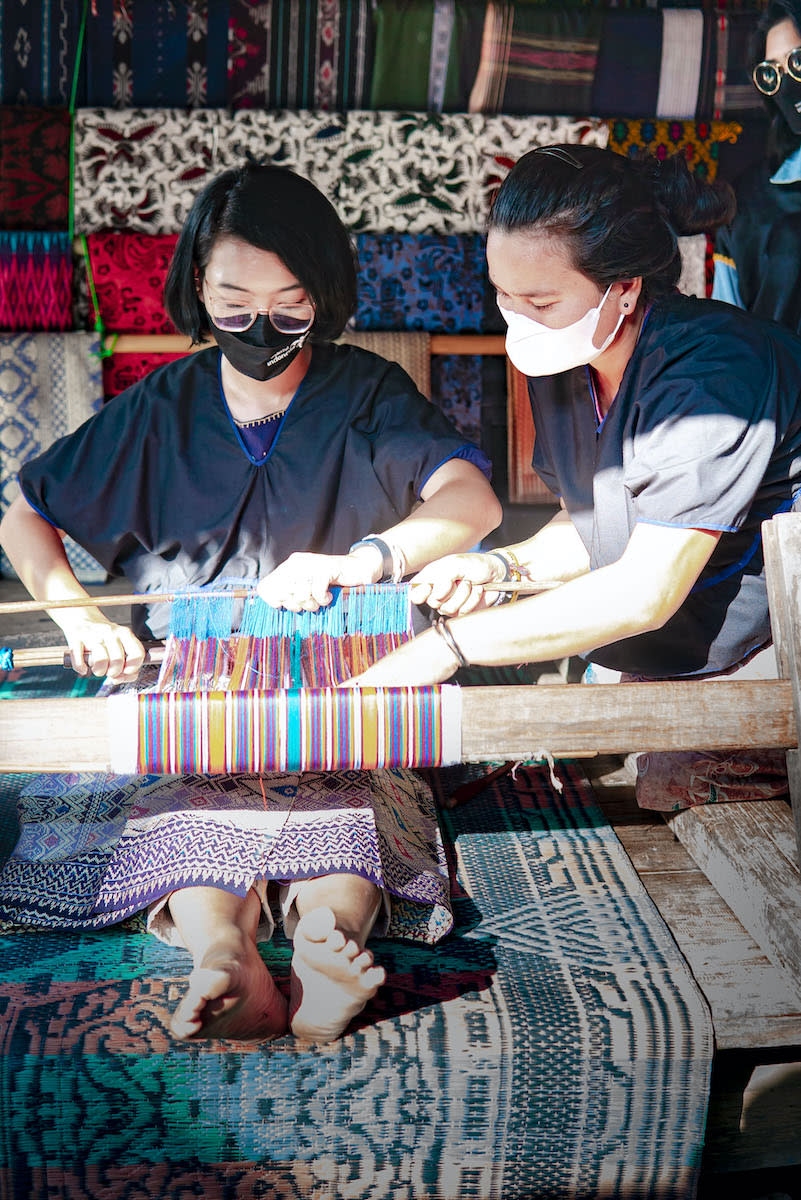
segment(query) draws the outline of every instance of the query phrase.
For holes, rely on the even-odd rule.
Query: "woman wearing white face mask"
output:
[[[633,161],[593,147],[561,146],[532,151],[518,162],[499,191],[491,219],[487,249],[489,272],[508,326],[507,352],[527,376],[536,432],[534,464],[565,510],[532,538],[490,554],[449,556],[416,575],[413,596],[454,619],[422,635],[360,677],[363,684],[420,683],[447,679],[462,664],[518,664],[581,654],[594,663],[644,678],[703,677],[738,668],[771,642],[759,523],[774,513],[792,508],[801,487],[801,337],[724,305],[682,296],[675,289],[680,267],[676,236],[714,227],[731,216],[731,191],[693,179],[682,159]],[[497,607],[482,585],[520,575],[562,581],[562,587]]]

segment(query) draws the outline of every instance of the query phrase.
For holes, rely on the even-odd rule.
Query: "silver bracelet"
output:
[[[446,618],[442,617],[438,617],[434,622],[433,627],[448,647],[457,660],[460,667],[465,668],[470,666],[470,664],[459,647],[447,622]]]

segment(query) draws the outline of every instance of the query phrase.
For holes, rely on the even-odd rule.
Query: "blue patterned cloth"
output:
[[[414,330],[438,332],[479,332],[482,328],[488,285],[484,252],[484,238],[477,234],[421,234],[361,233],[355,238],[359,263],[359,295],[353,326],[360,330]]]
[[[0,7],[0,103],[6,105],[67,106],[70,100],[83,0],[4,0]]]
[[[30,333],[26,334],[0,334],[0,516],[18,492],[17,474],[24,462],[34,457],[58,438],[75,429],[101,406],[103,397],[102,376],[97,335],[88,333]],[[86,582],[105,580],[105,572],[86,552],[68,539],[66,545],[68,557],[79,578]],[[0,556],[0,574],[14,575],[4,554]]]

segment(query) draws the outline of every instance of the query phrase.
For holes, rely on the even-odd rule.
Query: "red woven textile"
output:
[[[68,109],[21,107],[1,107],[0,112],[0,228],[23,230],[53,230],[66,229],[68,224],[68,200],[70,117]]]
[[[87,238],[91,268],[101,317],[106,330],[113,333],[174,333],[175,329],[164,309],[162,296],[167,273],[177,240],[177,235],[149,235],[134,233],[109,233],[90,234]]]
[[[7,331],[62,331],[72,328],[72,257],[70,239],[68,233],[9,232],[0,234],[0,329]]]

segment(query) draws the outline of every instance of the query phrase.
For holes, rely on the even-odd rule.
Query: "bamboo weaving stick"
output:
[[[141,594],[89,595],[85,598],[73,598],[58,600],[31,600],[0,603],[0,616],[69,608],[94,607],[108,607],[157,603],[173,603],[177,598],[184,599],[195,597],[206,599],[248,599],[254,595],[254,589],[237,588],[231,590]],[[561,586],[560,581],[522,581],[493,582],[483,585],[485,591],[531,594]],[[346,585],[343,590],[350,590]]]

